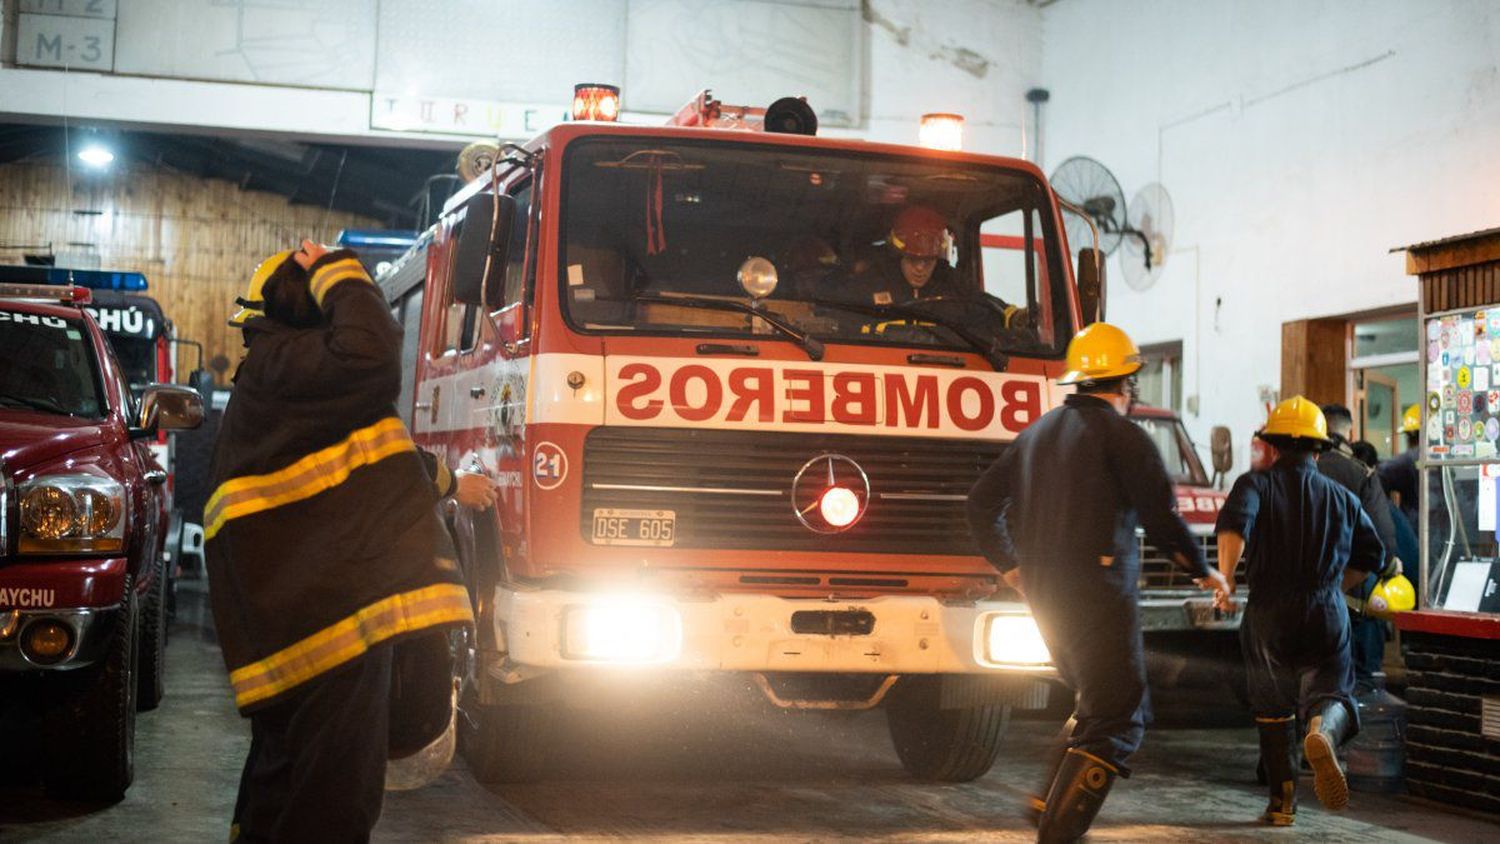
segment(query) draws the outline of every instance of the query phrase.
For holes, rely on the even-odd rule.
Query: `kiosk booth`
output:
[[[1500,494],[1500,242],[1500,228],[1404,247],[1408,273],[1418,276],[1422,374],[1425,392],[1416,458],[1420,492],[1418,511],[1422,552],[1417,609],[1397,616],[1407,670],[1408,730],[1406,767],[1408,787],[1413,795],[1452,806],[1500,815],[1500,583]]]

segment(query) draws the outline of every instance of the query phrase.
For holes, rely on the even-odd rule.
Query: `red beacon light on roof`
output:
[[[596,83],[583,83],[575,85],[572,109],[572,120],[585,120],[614,122],[618,119],[620,107],[620,90],[618,86]]]
[[[962,150],[963,138],[964,119],[962,115],[951,113],[929,113],[922,116],[918,136],[920,145],[932,149],[954,151]]]
[[[20,299],[68,304],[78,306],[90,304],[92,300],[91,289],[80,286],[66,286],[46,284],[0,284],[0,298]]]

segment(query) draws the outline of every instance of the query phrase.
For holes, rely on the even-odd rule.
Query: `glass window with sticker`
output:
[[[976,163],[751,144],[598,138],[577,141],[567,149],[563,181],[561,286],[567,319],[576,330],[595,333],[646,332],[655,334],[775,336],[978,352],[994,360],[1014,355],[1060,356],[1069,338],[1066,270],[1043,183],[1026,172]]]
[[[102,417],[107,407],[101,396],[93,347],[80,320],[0,308],[0,359],[6,362],[0,369],[0,411],[19,410],[91,418]]]

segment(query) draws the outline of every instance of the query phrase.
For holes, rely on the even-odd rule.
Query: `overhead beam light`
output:
[[[114,154],[104,146],[95,143],[87,145],[77,153],[77,157],[83,162],[93,168],[102,169],[108,166],[115,158]]]

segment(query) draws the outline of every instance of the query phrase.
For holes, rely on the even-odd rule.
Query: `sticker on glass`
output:
[[[1472,373],[1473,384],[1473,388],[1476,393],[1484,392],[1489,389],[1491,372],[1490,366],[1481,366],[1474,369]]]

